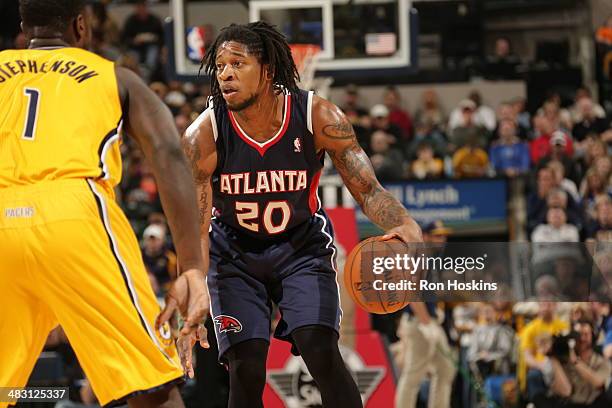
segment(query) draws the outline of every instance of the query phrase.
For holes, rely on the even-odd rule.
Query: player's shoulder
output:
[[[8,59],[13,55],[16,50],[10,49],[0,50],[0,60],[3,60]]]
[[[314,128],[320,127],[330,123],[334,123],[343,122],[347,120],[345,115],[341,108],[332,102],[324,98],[314,94],[312,101],[312,117]]]
[[[200,143],[212,140],[214,142],[216,142],[218,135],[214,109],[213,105],[209,103],[209,105],[187,128],[183,136],[186,143]]]
[[[75,47],[71,47],[66,49],[70,51],[83,56],[90,59],[101,62],[113,63],[114,62],[104,57],[89,50],[83,48]]]

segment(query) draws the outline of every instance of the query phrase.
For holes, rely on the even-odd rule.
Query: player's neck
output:
[[[47,47],[70,47],[70,45],[60,39],[33,38],[30,41],[28,48],[33,49]]]
[[[240,125],[248,135],[260,142],[264,141],[270,137],[279,129],[282,124],[283,114],[283,102],[284,94],[277,95],[272,91],[261,96],[250,106],[234,114]]]
[[[33,27],[31,32],[29,44],[28,48],[33,49],[33,48],[50,47],[71,47],[64,39],[63,34],[45,27]]]

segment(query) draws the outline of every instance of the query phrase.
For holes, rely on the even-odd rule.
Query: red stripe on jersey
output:
[[[317,191],[321,174],[322,173],[322,169],[316,173],[312,179],[310,187],[309,196],[309,201],[308,201],[311,212],[313,215],[318,209],[318,202]]]
[[[263,157],[266,151],[275,144],[282,139],[282,138],[289,126],[291,115],[291,94],[286,94],[285,97],[284,105],[285,110],[282,125],[276,135],[264,142],[258,142],[253,139],[241,129],[232,112],[228,110],[230,120],[233,127],[236,132],[243,141],[258,151],[261,156]]]

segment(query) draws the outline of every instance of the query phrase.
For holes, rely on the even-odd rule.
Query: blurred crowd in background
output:
[[[553,89],[536,111],[528,112],[526,99],[508,95],[508,99],[497,106],[490,106],[476,88],[455,106],[448,106],[434,88],[424,91],[419,100],[403,101],[397,88],[388,85],[382,99],[372,106],[362,106],[358,86],[347,85],[342,100],[335,101],[344,111],[353,125],[359,142],[370,158],[378,178],[383,182],[416,179],[505,177],[510,179],[525,178],[527,187],[527,231],[531,241],[539,243],[580,242],[585,240],[612,241],[612,143],[611,112],[606,112],[586,87],[576,88],[573,99],[565,100]],[[448,345],[449,355],[428,375],[430,387],[439,387],[445,380],[453,391],[452,407],[519,406],[520,401],[536,402],[537,407],[556,406],[562,401],[572,407],[612,407],[612,400],[605,399],[611,377],[610,362],[612,355],[612,319],[610,303],[594,301],[589,303],[475,303],[431,305],[432,315],[444,332],[423,335],[433,344],[442,343]],[[169,80],[165,69],[166,53],[161,20],[150,12],[145,2],[139,1],[121,28],[108,15],[105,2],[94,2],[91,6],[94,18],[92,51],[138,73],[173,113],[176,127],[181,135],[206,106],[210,86]],[[177,262],[153,175],[141,151],[129,137],[123,139],[124,178],[118,189],[118,198],[142,244],[143,256],[154,289],[161,298],[175,274]],[[47,350],[62,350],[67,375],[80,385],[73,388],[72,400],[94,405],[95,399],[61,333],[59,329],[50,336]],[[392,324],[381,331],[391,345],[400,372],[410,376],[410,367],[402,367],[411,340],[405,335],[411,318],[401,313],[393,317]],[[27,44],[18,26],[2,25],[0,48],[25,48]],[[516,64],[508,39],[499,38],[489,62],[500,66]],[[595,34],[594,42],[612,45],[612,21],[611,17]],[[418,382],[421,404],[429,399]],[[612,253],[601,263],[612,269]],[[436,228],[425,228],[425,234],[436,235]],[[569,337],[556,337],[569,330]],[[200,401],[197,406],[213,406]]]

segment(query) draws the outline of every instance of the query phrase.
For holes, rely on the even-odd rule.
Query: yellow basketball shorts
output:
[[[153,323],[160,310],[143,263],[139,246],[129,223],[116,203],[100,185],[87,179],[55,181],[41,184],[0,189],[0,341],[0,387],[21,387],[25,385],[50,331],[59,324],[64,330],[101,405],[116,405],[135,395],[156,390],[165,385],[182,381],[183,371],[167,326],[157,333]]]

